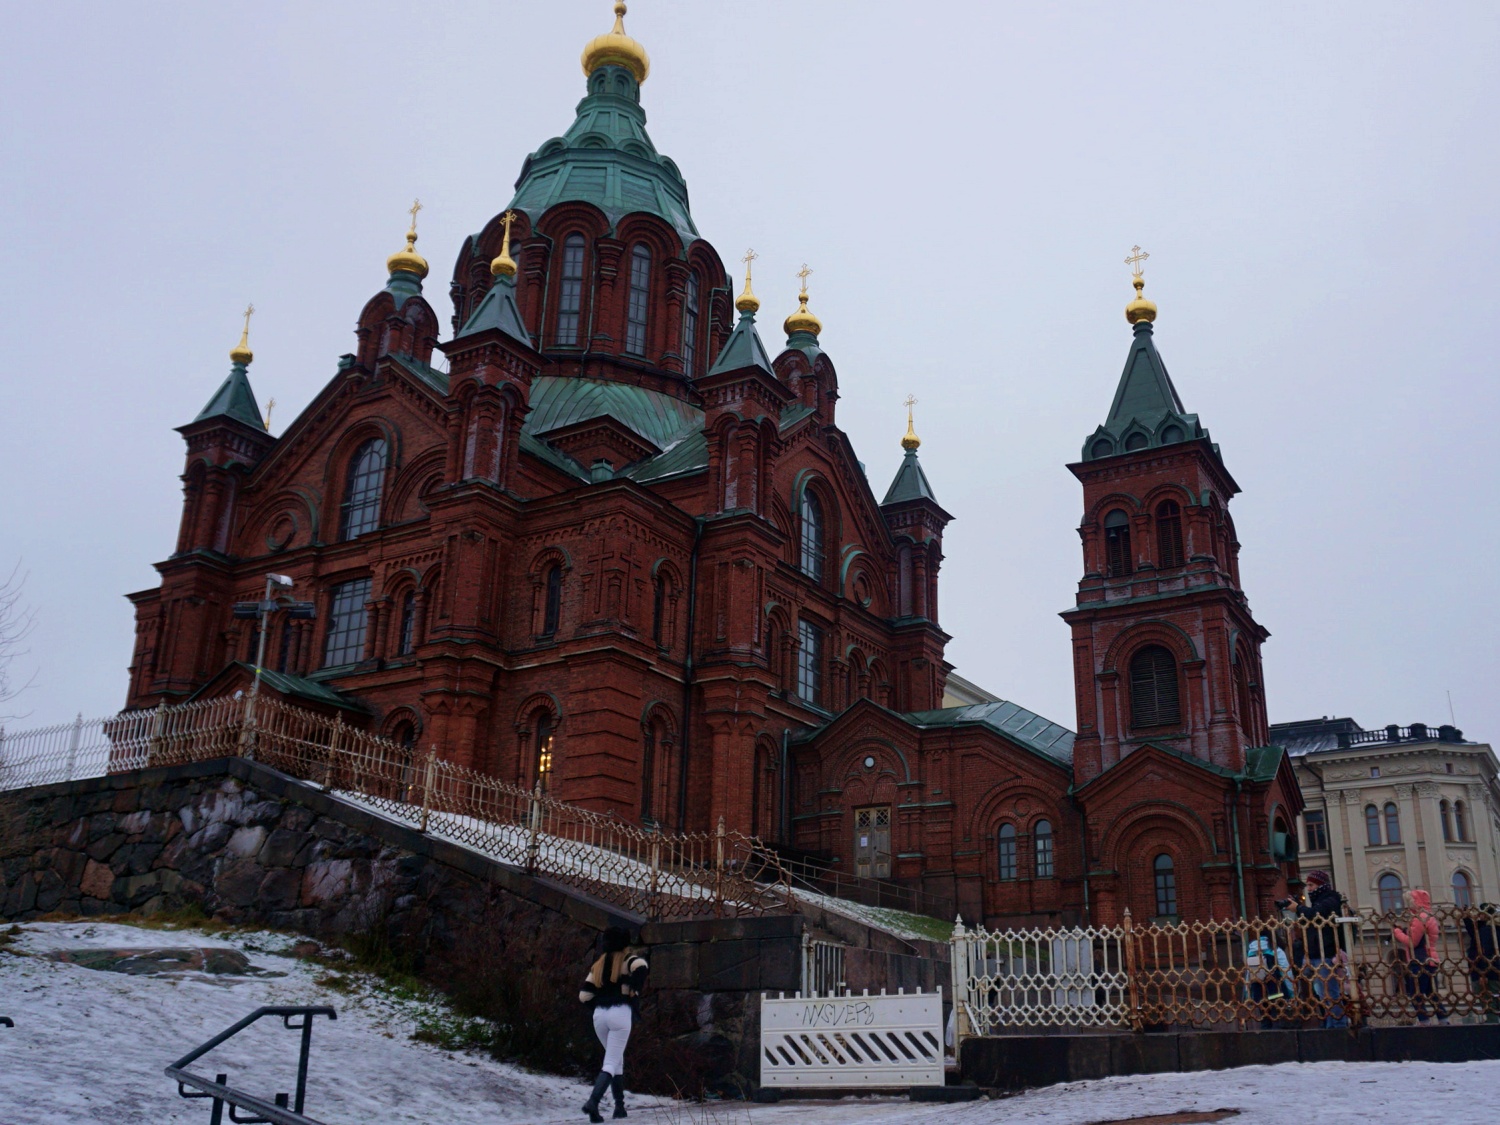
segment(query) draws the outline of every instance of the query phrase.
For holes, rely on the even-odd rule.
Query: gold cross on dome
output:
[[[419,199],[415,199],[409,211],[411,218],[410,230],[415,232],[417,223],[417,213],[424,208]]]
[[[251,317],[256,311],[252,303],[248,304],[243,314],[244,320],[244,325],[243,334],[247,336]]]
[[[1133,276],[1140,277],[1144,274],[1141,263],[1148,259],[1150,255],[1142,250],[1140,245],[1132,246],[1130,255],[1125,259],[1125,263],[1132,267]]]
[[[919,399],[909,394],[902,404],[908,408],[908,417],[910,422],[912,418],[912,409],[916,404],[917,406]]]
[[[272,414],[276,405],[276,401],[273,397],[268,400],[264,423],[264,429],[268,432],[270,431]]]
[[[801,269],[794,275],[799,278],[803,289],[806,289],[806,279],[813,271],[808,267],[806,263],[803,263]]]
[[[514,210],[508,210],[502,215],[501,220],[505,226],[506,237],[508,238],[511,226],[516,216]]]

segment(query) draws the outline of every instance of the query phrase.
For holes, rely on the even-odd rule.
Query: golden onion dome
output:
[[[913,408],[916,403],[916,398],[909,396],[905,404],[908,409],[908,427],[906,433],[901,440],[901,446],[908,452],[916,452],[922,442],[914,430]]]
[[[596,37],[589,42],[584,49],[581,58],[584,74],[590,75],[601,66],[618,65],[630,70],[638,83],[644,82],[649,74],[650,66],[649,57],[644,47],[624,32],[623,20],[628,7],[622,0],[614,4],[615,24],[610,32]]]
[[[410,210],[411,223],[406,236],[406,245],[404,249],[393,254],[387,260],[388,271],[392,273],[403,271],[413,273],[420,279],[425,278],[429,271],[428,263],[423,257],[415,252],[414,245],[418,237],[416,229],[417,214],[423,207],[419,200],[415,200]]]
[[[799,294],[799,308],[785,319],[783,327],[785,332],[789,336],[797,332],[805,332],[817,337],[821,331],[822,326],[819,318],[808,310],[808,292],[804,287]]]
[[[255,310],[253,304],[248,306],[244,314],[244,325],[240,341],[229,353],[232,363],[244,366],[248,366],[253,360],[253,352],[248,345],[248,330],[250,319]]]
[[[753,250],[748,250],[743,259],[746,266],[746,272],[744,289],[735,302],[735,308],[742,313],[752,315],[759,310],[761,303],[752,290],[751,272],[753,260],[758,256]]]
[[[1144,278],[1138,275],[1132,279],[1136,292],[1136,297],[1126,305],[1125,314],[1129,323],[1133,325],[1143,322],[1150,323],[1156,319],[1157,313],[1157,305],[1143,297]]]

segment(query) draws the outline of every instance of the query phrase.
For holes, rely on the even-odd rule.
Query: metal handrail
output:
[[[240,1125],[324,1125],[318,1121],[303,1114],[313,1017],[322,1015],[334,1021],[337,1017],[333,1008],[325,1006],[269,1006],[260,1008],[164,1069],[166,1075],[177,1082],[179,1096],[188,1099],[213,1098],[211,1125],[222,1125],[224,1105],[229,1105],[229,1120]],[[285,1093],[277,1093],[272,1103],[227,1086],[227,1075],[219,1073],[213,1081],[186,1071],[187,1066],[265,1016],[281,1017],[286,1028],[301,1031],[296,1091],[294,1101]],[[259,1116],[241,1117],[236,1114],[236,1109],[246,1109]],[[291,1022],[298,1016],[302,1017],[302,1023]]]
[[[0,1016],[0,1025],[11,1028],[14,1028],[14,1023],[12,1019],[8,1017]]]

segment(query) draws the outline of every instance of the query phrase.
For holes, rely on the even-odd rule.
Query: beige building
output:
[[[1299,823],[1301,871],[1325,868],[1351,906],[1387,910],[1399,908],[1403,891],[1414,887],[1429,890],[1435,903],[1475,904],[1500,900],[1500,793],[1496,756],[1488,744],[1467,742],[1455,727],[1395,726],[1366,731],[1351,719],[1327,719],[1272,725],[1269,740],[1290,754],[1306,805]]]

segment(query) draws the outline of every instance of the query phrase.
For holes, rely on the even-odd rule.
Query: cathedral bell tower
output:
[[[1107,420],[1086,439],[1081,460],[1068,466],[1084,487],[1084,513],[1080,528],[1084,566],[1075,607],[1061,614],[1072,627],[1078,730],[1074,762],[1076,782],[1082,786],[1148,743],[1237,774],[1246,770],[1246,749],[1265,745],[1267,730],[1260,648],[1269,633],[1254,620],[1239,579],[1237,538],[1227,504],[1240,490],[1197,416],[1186,412],[1153,340],[1156,306],[1144,298],[1141,264],[1147,256],[1136,246],[1130,258],[1136,295],[1125,310],[1134,335]]]

